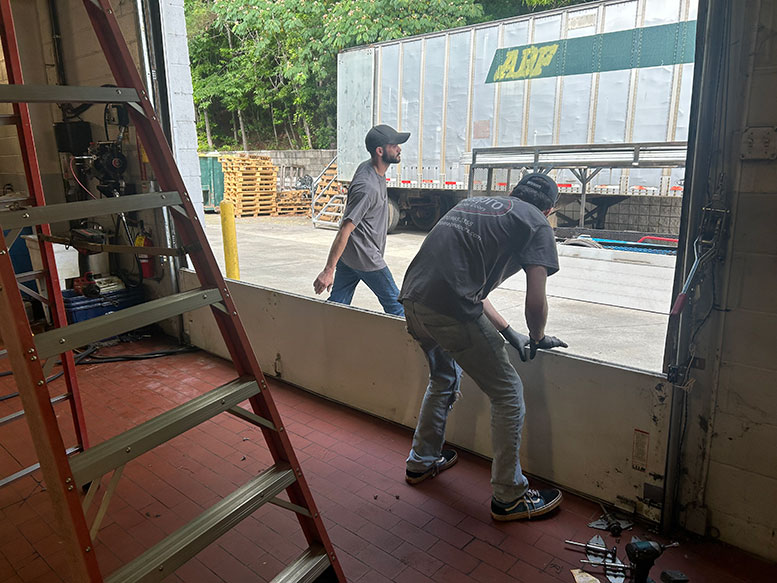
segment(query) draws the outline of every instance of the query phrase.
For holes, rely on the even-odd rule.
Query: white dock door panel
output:
[[[373,124],[374,52],[372,48],[364,50],[344,52],[338,55],[338,78],[337,123],[338,179],[350,182],[359,163],[369,157],[364,144],[364,137]]]

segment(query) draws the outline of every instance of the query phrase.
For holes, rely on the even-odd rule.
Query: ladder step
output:
[[[228,412],[235,416],[253,424],[266,427],[272,430],[276,430],[275,426],[271,421],[244,409],[238,406],[230,408]]]
[[[218,289],[200,289],[193,290],[153,300],[101,316],[35,335],[34,339],[38,353],[37,357],[43,360],[55,355],[110,337],[143,327],[193,310],[220,302],[221,296]]]
[[[307,549],[296,559],[274,578],[271,583],[313,583],[331,564],[328,556],[322,545],[314,545]]]
[[[329,229],[335,230],[339,228],[339,222],[330,222],[319,219],[319,220],[314,221],[314,226]]]
[[[87,87],[52,85],[8,84],[10,85],[0,85],[0,102],[5,103],[128,103],[140,101],[137,91],[133,88],[103,87]]]
[[[90,448],[71,460],[71,468],[76,485],[81,486],[94,480],[178,435],[227,410],[260,392],[257,382],[252,378],[239,378],[195,398],[131,429]]]
[[[23,210],[0,213],[0,226],[4,229],[13,229],[107,215],[137,211],[181,204],[181,198],[179,192],[155,192],[142,194],[129,195],[113,198],[108,198],[28,208]]]
[[[292,469],[285,463],[278,463],[214,505],[192,521],[113,573],[105,579],[106,583],[147,583],[161,581],[170,575],[179,567],[250,514],[294,483],[296,478]]]
[[[31,197],[23,195],[17,196],[5,195],[7,196],[0,196],[0,212],[3,212],[16,209],[26,205],[34,204],[33,200]]]
[[[24,416],[26,412],[22,409],[8,415],[4,417],[0,418],[0,426],[4,425]],[[49,399],[52,405],[53,405],[65,400],[71,397],[71,393],[65,393]]]
[[[21,283],[42,278],[45,276],[46,272],[42,270],[34,270],[27,272],[16,274],[16,278],[17,282]]]
[[[1,488],[14,481],[32,473],[39,469],[41,464],[36,463],[11,475],[0,479],[0,488]],[[74,446],[65,450],[65,455],[69,456],[76,452],[82,451],[82,446]]]
[[[19,117],[13,114],[0,114],[0,126],[16,125],[19,121]]]

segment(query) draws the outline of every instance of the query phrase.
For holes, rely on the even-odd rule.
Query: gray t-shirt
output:
[[[348,190],[347,202],[341,224],[347,219],[351,220],[355,226],[340,259],[352,269],[363,271],[374,271],[384,268],[386,264],[383,258],[387,235],[387,226],[388,206],[386,178],[377,174],[370,159],[361,163],[355,172]]]
[[[463,200],[445,215],[430,232],[406,272],[399,298],[418,302],[434,310],[462,321],[468,321],[478,317],[482,312],[482,302],[493,289],[526,265],[546,266],[549,276],[559,270],[558,259],[553,230],[543,213],[534,206],[514,197],[477,197]]]

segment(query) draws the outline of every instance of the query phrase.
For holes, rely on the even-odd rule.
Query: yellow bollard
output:
[[[222,234],[227,278],[238,280],[240,279],[238,256],[236,240],[236,233],[234,209],[234,205],[230,202],[222,201],[220,204],[220,210],[222,230]]]

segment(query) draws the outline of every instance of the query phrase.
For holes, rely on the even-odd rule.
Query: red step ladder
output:
[[[51,243],[39,241],[42,269],[14,274],[19,291],[47,306],[53,325],[59,327],[68,324],[60,287],[54,253]],[[27,188],[29,196],[19,197],[3,197],[3,203],[12,206],[25,205],[38,207],[46,205],[33,135],[28,105],[22,102],[13,104],[13,114],[0,116],[0,125],[14,125],[17,129],[21,157],[25,173]],[[60,355],[67,392],[49,398],[52,405],[68,400],[72,416],[76,442],[65,451],[70,454],[82,451],[89,446],[72,350]],[[2,44],[6,70],[9,85],[22,85],[22,70],[8,3],[4,2],[0,5],[3,24]],[[40,467],[37,463],[6,476],[0,475],[0,487],[5,486],[33,472]],[[6,246],[0,252],[7,258],[6,249],[11,247],[21,234],[21,227],[9,230],[5,238]],[[0,418],[0,426],[21,421],[26,411],[22,409]],[[37,235],[52,235],[48,224],[37,225]],[[35,280],[39,288],[37,292],[21,284]],[[0,395],[5,400],[18,397],[19,393]],[[0,358],[8,357],[7,349],[1,349]],[[26,323],[26,317],[23,310],[18,318]],[[8,30],[5,26],[6,22],[12,24]]]
[[[201,287],[67,326],[62,318],[62,299],[54,292],[57,329],[32,336],[8,252],[7,239],[0,234],[0,326],[41,467],[70,563],[72,580],[77,583],[107,581],[118,583],[160,581],[262,505],[268,502],[295,512],[309,547],[272,580],[278,582],[346,581],[261,370],[199,221],[188,193],[108,0],[82,0],[118,87],[29,86],[23,85],[10,0],[0,0],[1,31],[6,59],[16,66],[7,86],[0,86],[0,102],[13,103],[25,139],[23,147],[32,161],[35,153],[25,102],[127,103],[133,122],[162,192],[44,206],[43,195],[34,207],[0,213],[0,226],[4,232],[37,225],[45,235],[49,223],[166,207],[173,210],[176,235],[198,275]],[[210,306],[235,367],[236,378],[119,435],[68,458],[48,394],[45,372],[55,358],[83,345],[176,316],[204,306]],[[112,472],[98,517],[102,515],[125,465],[143,454],[224,411],[261,428],[274,464],[175,532],[108,576],[101,574],[92,541],[99,525],[88,526],[82,505],[88,507],[102,478]],[[37,163],[28,168],[29,184],[41,185]],[[238,405],[248,398],[251,411]],[[47,267],[53,266],[53,256],[48,252]],[[80,490],[89,484],[85,501]],[[285,490],[288,501],[276,497]]]

